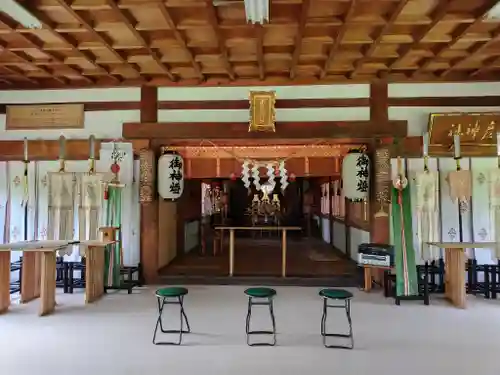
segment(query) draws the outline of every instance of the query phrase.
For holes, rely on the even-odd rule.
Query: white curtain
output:
[[[500,259],[500,228],[499,230],[500,222],[500,170],[499,168],[491,170],[490,175],[489,184],[490,182],[490,216],[491,234],[492,232],[494,237],[493,240],[498,244],[492,253],[493,260]]]
[[[77,180],[76,174],[72,173],[48,172],[49,194],[48,221],[48,231],[47,236],[49,240],[73,240],[75,237],[75,204]],[[71,254],[72,250],[71,248],[59,255],[67,255]]]
[[[8,243],[8,221],[7,217],[8,209],[8,199],[9,195],[8,190],[7,162],[0,162],[0,243]]]
[[[24,163],[19,161],[8,162],[7,170],[10,197],[8,218],[9,222],[9,235],[8,242],[15,242],[25,240],[24,236],[25,232],[25,206],[23,203],[26,194],[24,180]],[[35,228],[36,203],[36,199],[34,195],[35,187],[34,188],[36,175],[35,171],[36,167],[34,161],[28,164],[28,191],[30,195],[28,202],[28,216],[27,240],[35,240],[34,232]],[[19,252],[12,252],[11,257],[12,261],[17,261],[21,256]]]
[[[140,259],[139,246],[139,204],[138,179],[134,179],[134,161],[133,148],[131,143],[116,143],[116,147],[118,151],[122,156],[122,160],[118,162],[120,168],[119,177],[120,183],[124,184],[122,192],[122,226],[121,230],[122,236],[123,265],[137,265]],[[113,162],[112,154],[114,149],[114,143],[101,143],[100,158],[97,162],[97,171],[105,174],[105,179],[111,180],[112,176],[110,171],[110,167]],[[103,202],[102,209],[101,222],[105,222],[106,201]]]
[[[79,194],[79,205],[78,210],[79,214],[78,218],[79,236],[79,240],[95,240],[99,238],[99,230],[101,214],[101,209],[103,201],[103,174],[89,174],[87,173],[80,176],[78,196]]]

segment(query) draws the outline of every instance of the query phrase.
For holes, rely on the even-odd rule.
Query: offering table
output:
[[[300,227],[288,226],[251,226],[247,227],[225,226],[216,226],[215,229],[220,231],[229,230],[229,276],[233,276],[234,270],[234,250],[235,238],[234,236],[235,230],[241,230],[250,231],[254,230],[265,231],[282,231],[282,268],[281,273],[282,277],[286,277],[286,264],[287,242],[287,231],[300,231],[303,229]]]
[[[10,267],[11,251],[19,251],[23,253],[22,268],[21,302],[25,303],[37,298],[41,297],[39,315],[42,316],[50,314],[54,311],[56,304],[55,298],[56,292],[56,253],[73,246],[85,247],[86,261],[86,276],[85,303],[91,303],[101,298],[104,293],[104,250],[106,246],[114,243],[116,241],[70,241],[37,240],[33,241],[24,241],[0,245],[0,313],[6,312],[10,305]]]
[[[466,257],[465,250],[474,248],[493,249],[496,247],[496,242],[428,242],[429,245],[441,248],[445,250],[445,297],[456,307],[464,309],[466,308],[466,283],[465,279],[466,265]]]

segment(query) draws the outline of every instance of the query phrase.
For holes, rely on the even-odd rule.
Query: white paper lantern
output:
[[[351,200],[362,200],[368,198],[369,192],[370,168],[370,162],[369,158],[366,154],[358,152],[353,152],[346,155],[343,160],[342,167],[342,176],[343,190],[345,197]]]
[[[184,187],[184,161],[181,155],[177,154],[163,154],[158,161],[158,192],[161,198],[165,199],[174,200],[178,199],[182,195]]]

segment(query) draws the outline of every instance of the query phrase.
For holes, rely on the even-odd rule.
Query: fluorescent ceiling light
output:
[[[269,0],[244,0],[247,21],[253,24],[258,23],[263,24],[269,21]]]
[[[0,11],[4,13],[22,25],[26,28],[31,29],[42,29],[42,23],[35,17],[30,13],[15,0],[0,0]]]
[[[500,19],[500,2],[497,3],[497,4],[490,9],[490,11],[488,11],[485,17],[487,19],[491,19],[496,20]]]

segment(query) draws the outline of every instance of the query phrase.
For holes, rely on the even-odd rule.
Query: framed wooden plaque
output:
[[[250,121],[249,132],[259,131],[270,132],[275,132],[275,105],[276,97],[274,91],[267,92],[255,91],[250,91]]]
[[[84,126],[84,104],[51,104],[49,105],[11,105],[7,106],[6,117],[6,130],[36,130],[59,129],[82,129]]]

